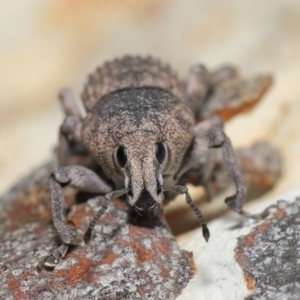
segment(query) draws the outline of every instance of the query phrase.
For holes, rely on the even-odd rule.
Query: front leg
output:
[[[191,169],[195,166],[203,166],[203,155],[205,159],[211,148],[221,148],[225,171],[229,177],[233,180],[236,186],[236,194],[225,199],[225,201],[230,208],[234,211],[247,217],[251,215],[242,209],[245,198],[246,198],[247,190],[245,182],[236,160],[235,154],[229,139],[223,131],[223,122],[216,116],[197,124],[194,128],[195,139],[194,139],[191,151],[186,156],[183,163],[186,167],[184,171],[187,174],[188,169]]]
[[[63,244],[51,254],[44,258],[39,265],[39,269],[43,266],[50,267],[54,267],[58,262],[60,258],[64,257],[68,249],[68,247],[74,240],[77,234],[75,229],[68,227],[65,215],[65,208],[62,187],[68,185],[73,187],[81,191],[104,194],[111,192],[112,188],[92,171],[84,167],[75,165],[71,166],[61,167],[52,173],[49,179],[49,189],[52,207],[52,213],[54,226],[57,231],[59,236],[62,240]]]

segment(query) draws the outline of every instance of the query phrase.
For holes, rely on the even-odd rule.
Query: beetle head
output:
[[[144,133],[143,135],[135,134],[135,137],[130,136],[123,140],[121,145],[116,149],[115,156],[115,160],[124,173],[125,181],[125,187],[129,188],[128,199],[129,204],[135,207],[136,211],[140,213],[145,212],[153,212],[155,215],[158,211],[163,198],[163,192],[160,187],[163,183],[162,170],[164,163],[166,160],[166,151],[165,146],[162,142],[158,142],[157,139],[150,137]]]

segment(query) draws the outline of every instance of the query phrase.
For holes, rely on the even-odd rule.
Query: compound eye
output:
[[[164,147],[163,143],[159,142],[155,144],[155,154],[156,158],[160,165],[161,164],[162,164],[165,159],[166,153],[165,147]]]
[[[117,160],[121,168],[124,168],[125,164],[126,166],[127,160],[127,150],[124,146],[120,146],[118,149],[116,154]]]

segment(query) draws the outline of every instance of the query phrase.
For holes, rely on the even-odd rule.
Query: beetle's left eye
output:
[[[164,145],[160,142],[159,142],[155,144],[155,154],[156,158],[160,165],[161,164],[162,164],[164,160],[166,155],[166,151]]]
[[[118,149],[116,154],[117,160],[121,168],[124,168],[125,164],[126,166],[127,160],[127,150],[124,146],[120,146]]]

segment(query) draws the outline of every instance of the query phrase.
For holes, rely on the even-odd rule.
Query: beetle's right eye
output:
[[[120,146],[118,149],[116,154],[117,160],[121,168],[124,168],[125,164],[126,166],[127,160],[127,150],[124,146]]]
[[[156,158],[160,165],[161,164],[162,164],[165,159],[166,155],[166,151],[164,146],[163,143],[159,142],[155,144],[155,154]]]

